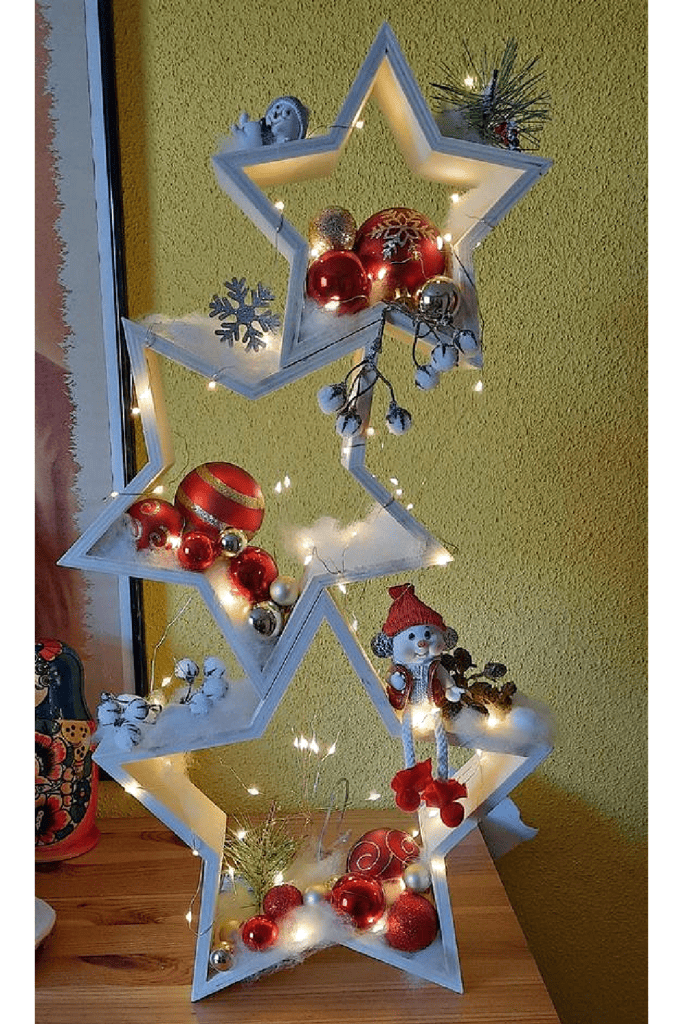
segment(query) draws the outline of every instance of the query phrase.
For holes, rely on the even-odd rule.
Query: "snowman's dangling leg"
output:
[[[440,712],[437,712],[434,723],[434,731],[437,759],[437,769],[435,777],[440,780],[448,780],[449,764],[448,739]]]
[[[401,729],[404,755],[405,768],[410,768],[414,767],[416,763],[415,756],[415,751],[413,734],[412,709],[408,705],[403,713]]]

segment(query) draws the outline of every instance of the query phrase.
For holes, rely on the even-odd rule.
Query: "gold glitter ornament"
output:
[[[357,227],[355,219],[349,211],[343,208],[334,206],[325,209],[316,215],[309,224],[309,243],[311,257],[316,258],[329,250],[350,250],[354,244]]]

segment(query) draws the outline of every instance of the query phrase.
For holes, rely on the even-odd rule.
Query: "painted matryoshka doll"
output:
[[[35,861],[47,861],[71,858],[84,853],[97,844],[100,835],[95,823],[97,804],[98,770],[92,759],[91,741],[95,726],[85,702],[83,665],[75,651],[60,641],[49,639],[35,642],[35,808],[36,818]]]

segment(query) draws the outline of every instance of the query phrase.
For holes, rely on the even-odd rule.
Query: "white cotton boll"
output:
[[[119,703],[112,696],[106,698],[99,703],[97,710],[97,718],[98,722],[101,726],[112,725],[121,714],[121,709]]]
[[[346,853],[342,850],[335,850],[329,855],[317,860],[317,841],[300,851],[288,870],[288,880],[302,892],[311,886],[326,883],[332,878],[338,877],[345,873]]]
[[[346,412],[337,417],[335,428],[337,433],[341,436],[346,437],[352,437],[360,433],[362,426],[361,418],[356,413],[350,412]]]
[[[189,702],[189,705],[192,715],[203,715],[208,714],[212,706],[212,701],[207,694],[200,690],[193,694]]]
[[[458,335],[458,343],[464,352],[469,352],[474,351],[478,348],[475,336],[471,330],[461,330]]]
[[[388,431],[395,435],[400,435],[408,431],[412,424],[412,419],[410,413],[405,409],[399,407],[397,403],[392,401],[385,419]]]
[[[189,683],[195,680],[199,673],[199,667],[195,662],[188,658],[184,658],[177,662],[175,666],[175,676],[184,680]]]
[[[458,364],[458,354],[456,348],[452,345],[443,343],[436,346],[433,350],[431,355],[430,366],[438,372],[444,372],[453,369]]]
[[[224,676],[227,670],[225,665],[222,660],[214,656],[210,656],[205,659],[203,665],[203,674],[205,679],[210,676],[219,677]]]
[[[136,744],[141,740],[141,732],[136,726],[128,726],[124,723],[122,726],[118,727],[114,730],[114,741],[116,746],[120,749],[126,751],[131,751]]]
[[[143,699],[134,695],[126,694],[122,694],[117,697],[118,701],[122,704],[125,717],[130,721],[141,721],[146,719],[148,714],[148,707],[147,702]]]
[[[217,700],[223,698],[227,692],[228,688],[227,681],[221,676],[210,675],[204,678],[201,690],[204,694],[212,700]]]
[[[319,407],[323,413],[330,414],[337,412],[345,405],[347,398],[346,389],[343,384],[333,384],[323,387],[318,391],[317,398]]]
[[[417,368],[414,379],[416,386],[425,391],[432,390],[438,386],[440,379],[440,373],[436,370],[426,364]]]

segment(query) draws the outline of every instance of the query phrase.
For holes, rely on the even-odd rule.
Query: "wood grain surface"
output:
[[[488,1024],[560,1024],[479,831],[472,832],[451,854],[447,862],[465,991],[459,995],[340,946],[320,951],[295,967],[228,988],[194,1004],[189,1000],[195,940],[185,917],[197,888],[201,863],[175,835],[153,817],[100,820],[101,840],[91,852],[70,861],[36,866],[36,894],[56,909],[56,927],[37,950],[35,966],[36,1004],[35,1024],[220,1024],[242,1022],[326,1024],[343,1021]],[[348,825],[356,835],[377,825],[378,812],[348,811]],[[405,816],[393,811],[382,811],[380,826],[405,827]]]

